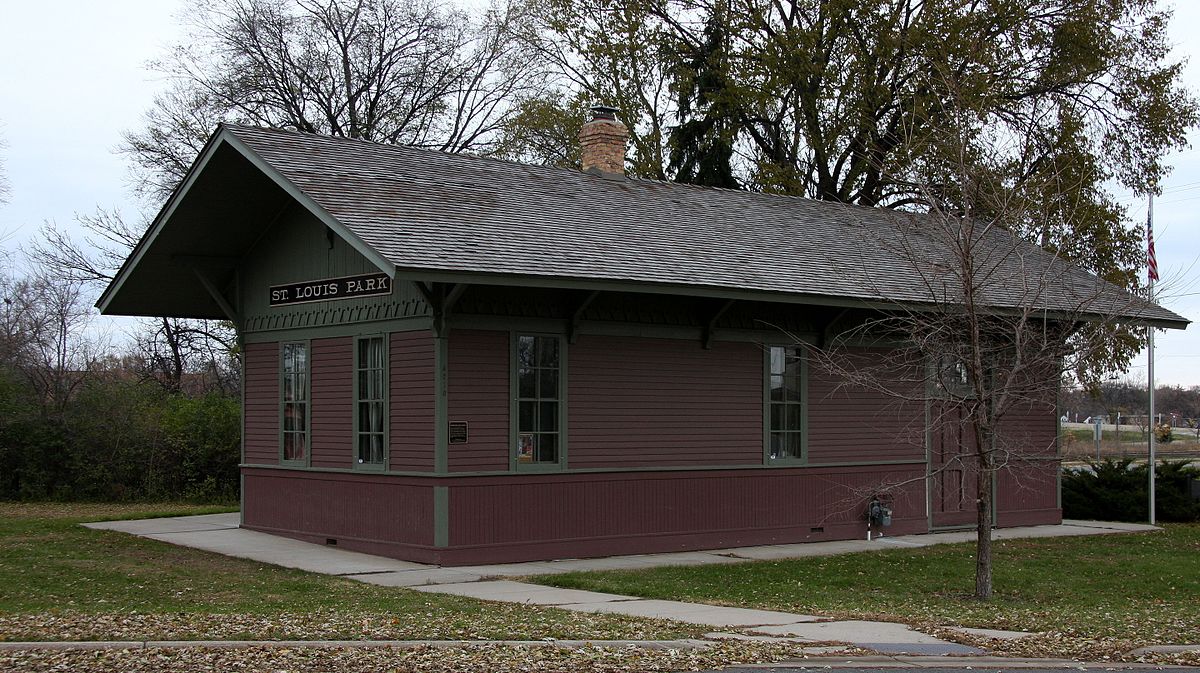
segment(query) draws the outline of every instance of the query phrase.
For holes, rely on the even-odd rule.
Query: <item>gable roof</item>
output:
[[[294,132],[222,124],[197,163],[223,145],[236,150],[385,271],[403,277],[482,283],[614,287],[632,291],[665,292],[846,305],[937,304],[953,294],[944,245],[922,233],[921,216],[823,201],[637,179],[616,180],[578,171]],[[985,269],[995,282],[984,282],[986,304],[998,309],[1033,307],[1059,313],[1113,315],[1165,327],[1186,327],[1187,319],[1143,300],[999,229],[987,232]],[[105,309],[129,268],[125,268],[97,305]],[[149,245],[171,210],[169,203],[142,244]],[[184,198],[185,187],[171,201]]]

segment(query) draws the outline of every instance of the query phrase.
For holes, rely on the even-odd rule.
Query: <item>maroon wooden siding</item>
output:
[[[509,467],[509,421],[511,406],[509,351],[510,337],[508,332],[467,330],[454,330],[449,334],[448,345],[447,400],[449,421],[464,421],[468,423],[469,434],[468,443],[448,445],[448,465],[451,472],[474,471],[507,471]]]
[[[246,344],[244,350],[244,417],[243,424],[244,462],[248,464],[278,464],[280,447],[279,426],[279,345],[275,342]]]
[[[389,396],[390,412],[389,467],[396,471],[432,471],[434,467],[434,342],[431,332],[425,331],[391,333],[389,350],[390,384]]]
[[[450,548],[441,556],[444,563],[457,564],[653,552],[854,538],[866,534],[865,508],[874,487],[881,483],[906,483],[894,496],[895,512],[890,534],[918,533],[927,530],[922,466],[886,468],[792,468],[753,470],[636,472],[489,477],[450,481]]]
[[[350,336],[322,339],[313,339],[310,343],[310,423],[311,467],[353,468],[353,341]]]
[[[658,469],[528,474],[465,475],[461,472],[507,472],[509,466],[510,334],[503,331],[455,330],[448,338],[448,418],[469,422],[470,443],[449,445],[449,477],[246,468],[244,519],[248,528],[399,558],[451,565],[670,551],[855,538],[865,536],[867,500],[886,490],[895,507],[890,535],[925,532],[929,525],[924,439],[925,407],[908,411],[889,396],[840,387],[817,367],[809,368],[809,466],[760,467],[762,459],[763,355],[758,344],[719,342],[709,351],[691,341],[586,335],[567,347],[569,458],[571,469],[645,467]],[[434,341],[429,332],[391,334],[392,470],[428,471],[433,467]],[[1004,526],[1059,522],[1053,409],[1038,404],[1009,419],[1021,446],[1040,448],[1043,459],[1010,465],[999,476],[997,524]],[[313,340],[313,466],[327,465],[339,443],[350,456],[352,338]],[[247,348],[247,445],[273,463],[278,453],[278,346],[254,343]],[[448,497],[448,546],[434,546],[434,490],[444,486]],[[896,464],[844,464],[895,460]]]
[[[244,468],[243,527],[288,536],[324,544],[333,539],[339,547],[400,558],[410,558],[431,561],[436,557],[427,549],[433,545],[433,481],[424,478],[269,469]]]
[[[897,393],[844,385],[842,378],[820,366],[818,362],[810,361],[808,388],[808,459],[811,464],[854,462],[924,461],[926,456],[925,437],[925,417],[923,404],[906,401],[900,387],[912,384],[912,374],[897,369],[892,377],[876,371],[877,376],[890,378]],[[858,358],[860,366],[869,366],[886,358],[887,351],[864,351],[848,355]]]
[[[708,351],[693,340],[584,336],[568,347],[568,463],[571,468],[639,467],[744,465],[763,462],[763,352],[753,343],[718,342]]]
[[[1057,438],[1058,434],[1058,421],[1056,415],[1056,406],[1052,403],[1040,403],[1029,402],[1018,407],[1006,414],[1000,425],[998,447],[1002,454],[1008,454],[1015,458],[1039,458],[1056,457],[1058,452]]]
[[[998,474],[996,494],[997,524],[1003,526],[1035,525],[1061,522],[1061,509],[1058,500],[1059,465],[1057,439],[1058,434],[1057,405],[1052,399],[1032,401],[1009,413],[1002,422],[999,459],[1006,465]]]
[[[997,525],[1003,527],[1062,523],[1062,514],[1058,499],[1059,465],[1057,460],[1027,462],[1007,467],[999,471],[997,482]]]

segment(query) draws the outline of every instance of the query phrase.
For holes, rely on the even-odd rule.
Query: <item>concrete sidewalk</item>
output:
[[[681,621],[719,629],[733,629],[759,635],[761,640],[785,640],[798,643],[841,642],[887,654],[948,655],[982,655],[986,651],[941,640],[916,631],[903,624],[853,621],[823,621],[818,616],[663,600],[641,599],[627,596],[533,585],[512,581],[495,580],[456,584],[430,585],[412,588],[419,591],[464,596],[485,600],[534,604],[581,612],[614,614]],[[745,635],[717,630],[705,635],[710,639],[748,639]]]
[[[431,593],[449,594],[494,601],[550,606],[579,612],[604,613],[675,620],[714,628],[707,638],[754,638],[787,640],[799,643],[841,642],[887,654],[936,655],[982,655],[985,651],[941,640],[916,631],[903,624],[859,621],[824,621],[818,616],[662,600],[651,600],[605,593],[556,588],[488,578],[666,566],[722,564],[926,546],[973,540],[974,532],[954,532],[846,541],[763,546],[701,551],[458,567],[441,567],[388,559],[241,529],[237,513],[84,524],[90,528],[123,532],[183,546],[385,586],[400,586]],[[1151,526],[1136,524],[1066,521],[1060,525],[995,530],[995,539],[1071,536],[1154,530]],[[995,633],[995,637],[1022,637],[1018,632]]]
[[[343,576],[382,586],[416,586],[472,582],[491,577],[516,577],[585,571],[639,569],[654,567],[724,564],[756,560],[774,560],[904,548],[913,548],[975,540],[974,531],[948,532],[857,540],[772,545],[697,551],[468,566],[446,567],[395,560],[238,528],[239,513],[206,515],[83,524],[90,528],[123,532],[179,545],[324,574]],[[1158,529],[1144,524],[1109,522],[1065,521],[1059,525],[998,529],[993,532],[994,540],[1073,536],[1148,531]]]

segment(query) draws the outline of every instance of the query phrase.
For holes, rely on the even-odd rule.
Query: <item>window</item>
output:
[[[517,417],[516,458],[517,465],[559,465],[563,447],[561,429],[561,346],[559,337],[520,335],[516,341],[516,413]]]
[[[942,397],[950,399],[966,399],[974,396],[973,379],[970,374],[966,361],[960,356],[951,354],[936,358],[936,374],[934,382],[937,394]]]
[[[387,411],[386,392],[387,377],[386,368],[385,339],[381,336],[361,337],[356,340],[355,393],[356,420],[355,427],[356,465],[363,468],[385,469],[386,461],[386,430],[385,415]]]
[[[802,349],[794,346],[771,346],[768,350],[767,404],[768,410],[767,450],[770,461],[800,461],[804,459],[804,424],[805,420],[804,397],[804,374],[805,364]]]
[[[308,459],[308,410],[308,384],[309,368],[307,343],[299,342],[281,344],[281,378],[280,385],[282,428],[282,462],[297,464],[306,464]]]

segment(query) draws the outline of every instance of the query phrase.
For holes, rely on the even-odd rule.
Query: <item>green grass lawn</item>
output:
[[[1071,428],[1069,429],[1064,429],[1064,435],[1069,436],[1073,441],[1082,442],[1094,442],[1094,430],[1090,428]],[[1119,442],[1130,442],[1147,441],[1146,433],[1139,431],[1121,430]],[[1102,442],[1108,442],[1118,441],[1116,430],[1102,430]]]
[[[265,638],[269,639],[372,638],[385,639],[577,639],[672,638],[696,635],[688,627],[661,621],[577,613],[520,605],[505,605],[369,585],[166,544],[121,533],[83,528],[78,523],[106,519],[206,513],[228,509],[179,505],[0,504],[0,640]]]
[[[550,585],[648,597],[763,608],[846,618],[877,618],[923,625],[953,625],[1061,633],[1076,638],[1130,639],[1144,644],[1200,643],[1200,525],[1170,525],[1164,532],[995,542],[995,599],[985,603],[973,599],[974,545],[961,544],[771,562],[588,573],[538,577],[532,580]]]

